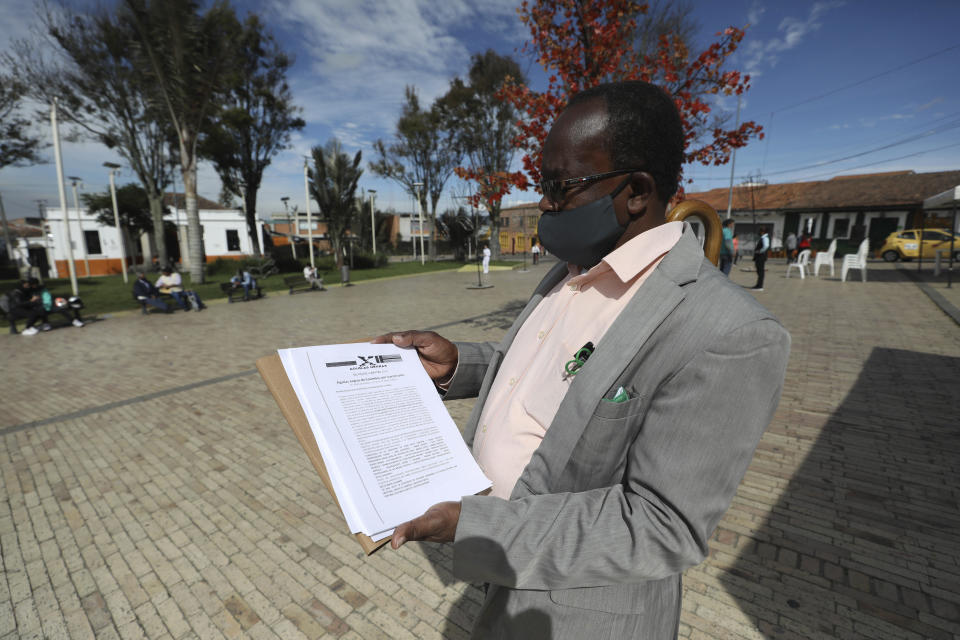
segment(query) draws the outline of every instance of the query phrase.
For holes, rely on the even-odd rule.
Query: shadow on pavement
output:
[[[780,436],[813,443],[783,451],[773,438],[762,444],[754,462],[754,470],[786,485],[780,497],[769,500],[773,508],[760,525],[749,524],[750,537],[720,528],[714,536],[721,546],[735,547],[740,552],[721,579],[728,592],[767,638],[952,638],[960,628],[960,499],[960,393],[960,358],[903,350],[874,348],[848,396],[831,415],[791,410],[779,414],[769,429]]]

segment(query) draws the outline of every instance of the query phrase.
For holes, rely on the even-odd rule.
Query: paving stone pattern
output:
[[[471,274],[439,273],[237,304],[212,304],[206,312],[143,316],[131,313],[31,337],[0,335],[2,403],[0,407],[0,638],[466,638],[481,599],[480,588],[453,579],[451,547],[413,544],[363,557],[252,365],[275,348],[352,340],[399,328],[434,327],[453,339],[499,339],[549,263],[524,272],[491,272],[492,290],[467,290]],[[794,341],[783,400],[730,509],[710,541],[710,559],[686,573],[681,633],[683,638],[952,638],[960,636],[960,510],[958,504],[960,328],[894,267],[871,264],[870,282],[784,278],[784,265],[774,263],[760,298],[790,329]],[[471,400],[448,405],[460,425],[467,418]],[[734,268],[733,280],[750,285],[754,274]]]

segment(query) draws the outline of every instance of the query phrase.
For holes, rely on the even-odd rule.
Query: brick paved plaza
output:
[[[0,638],[465,638],[481,598],[479,588],[452,579],[450,548],[416,544],[363,557],[252,364],[277,348],[352,340],[395,328],[434,327],[452,339],[498,339],[549,264],[525,272],[491,272],[494,289],[467,290],[475,275],[447,272],[230,305],[213,303],[206,312],[143,316],[131,313],[31,337],[0,335],[0,471]],[[894,266],[871,263],[870,282],[784,278],[783,262],[774,260],[761,300],[780,317],[794,337],[783,400],[732,505],[713,538],[709,561],[686,573],[682,638],[813,638],[944,639],[960,637],[960,328]],[[472,403],[449,404],[461,425]],[[734,281],[752,285],[753,274],[734,269]]]

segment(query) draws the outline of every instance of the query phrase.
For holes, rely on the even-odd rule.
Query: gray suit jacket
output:
[[[490,584],[474,633],[479,638],[675,638],[679,621],[681,572],[706,558],[709,537],[731,500],[779,400],[789,351],[790,335],[752,296],[726,278],[706,260],[689,225],[679,239],[596,346],[596,350],[573,381],[543,439],[513,489],[510,500],[476,496],[464,498],[454,545],[454,573],[461,579]],[[562,263],[550,271],[501,343],[459,343],[459,366],[446,398],[479,397],[467,426],[466,440],[471,444],[479,416],[504,354],[533,308],[567,273]],[[628,402],[607,402],[621,385],[629,394]]]

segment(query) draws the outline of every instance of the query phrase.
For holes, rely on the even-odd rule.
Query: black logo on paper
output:
[[[394,354],[392,355],[375,355],[367,356],[359,355],[358,360],[329,362],[324,365],[329,368],[334,367],[354,367],[358,369],[381,368],[392,362],[398,362],[402,361],[402,356]]]

